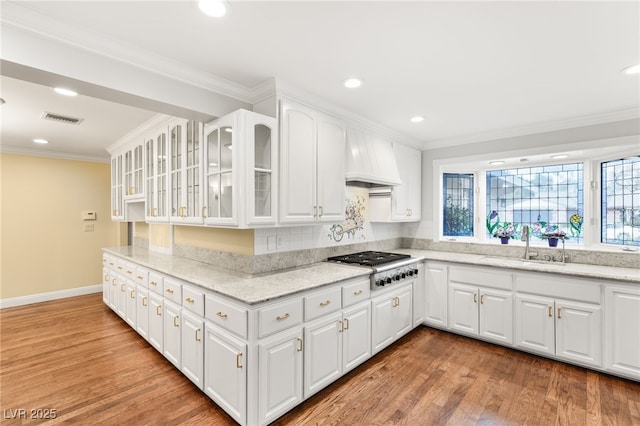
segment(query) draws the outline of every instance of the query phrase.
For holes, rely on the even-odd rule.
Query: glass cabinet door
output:
[[[220,125],[208,130],[206,135],[207,143],[207,169],[206,173],[207,195],[206,216],[212,220],[208,220],[209,223],[231,223],[233,219],[233,147],[234,139],[233,134],[234,128],[229,125]],[[216,222],[215,218],[222,219]]]
[[[133,188],[134,186],[133,194],[138,195],[143,195],[143,170],[144,172],[143,163],[144,159],[143,154],[143,145],[141,144],[135,146],[133,153]]]
[[[157,203],[155,207],[157,208],[156,217],[168,220],[168,200],[167,177],[167,165],[168,161],[167,142],[167,136],[165,131],[156,137],[156,155],[154,158],[155,167],[156,195]]]
[[[155,186],[155,157],[156,153],[155,148],[155,142],[154,138],[148,138],[145,142],[144,146],[145,150],[146,170],[145,176],[146,186],[145,203],[146,201],[146,212],[147,220],[152,220],[157,214],[157,194]]]
[[[272,182],[272,164],[271,129],[263,124],[258,124],[253,127],[254,137],[254,167],[253,171],[254,175],[254,210],[253,215],[256,217],[270,217],[272,214],[271,194]]]
[[[111,183],[112,189],[111,193],[112,213],[112,220],[121,220],[124,218],[123,201],[123,155],[121,154],[116,156],[112,157],[111,170]]]
[[[182,126],[178,124],[170,128],[170,137],[171,167],[170,175],[171,187],[171,218],[177,218],[186,216],[185,207],[182,197],[182,171],[183,167],[182,136]]]
[[[189,217],[196,217],[201,215],[200,180],[200,150],[201,146],[200,135],[200,123],[193,121],[188,121],[187,126],[186,157],[185,174],[186,172],[186,215]]]

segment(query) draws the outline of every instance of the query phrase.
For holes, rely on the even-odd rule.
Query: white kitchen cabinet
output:
[[[110,305],[110,293],[111,281],[109,269],[105,266],[103,269],[103,280],[102,287],[103,299],[103,303],[108,306]]]
[[[303,343],[301,327],[295,327],[262,340],[258,343],[259,379],[259,389],[258,394],[259,404],[259,424],[268,424],[301,402],[303,398]]]
[[[181,312],[181,370],[183,374],[193,382],[196,386],[202,390],[204,385],[204,343],[203,339],[204,331],[204,322],[202,318],[183,309]]]
[[[414,327],[416,327],[423,323],[425,319],[425,302],[426,288],[424,270],[424,263],[419,263],[415,268],[418,272],[413,281],[413,317]]]
[[[383,295],[375,296],[372,300],[372,354],[375,354],[395,341],[408,332],[413,328],[412,305],[412,283],[408,282],[405,284],[399,285],[391,290],[385,291]]]
[[[149,340],[149,290],[141,286],[136,284],[136,325],[135,327],[138,333],[147,340]]]
[[[597,366],[601,366],[601,310],[599,305],[573,301],[552,299],[554,298],[519,293],[516,297],[516,346],[535,352],[554,356],[561,359]]]
[[[247,356],[247,344],[225,332],[207,321],[205,327],[204,391],[217,404],[241,425],[247,424],[247,368],[246,364]]]
[[[640,287],[605,284],[605,349],[605,368],[609,371],[640,381]]]
[[[181,308],[173,303],[165,300],[163,303],[163,355],[175,366],[179,369],[181,368]]]
[[[123,168],[123,153],[118,153],[120,154],[113,155],[111,159],[111,217],[112,221],[124,221],[124,207]]]
[[[421,174],[422,164],[420,151],[397,143],[393,143],[393,150],[402,182],[400,185],[392,187],[392,209],[391,216],[393,221],[419,221],[421,217]]]
[[[126,279],[122,275],[118,275],[117,282],[117,296],[116,311],[118,315],[122,318],[126,320],[127,302],[127,286]]]
[[[153,347],[161,353],[164,353],[163,337],[164,333],[164,326],[163,315],[164,305],[162,297],[156,293],[149,291],[149,317],[148,340]]]
[[[169,181],[168,166],[169,162],[168,131],[168,125],[161,125],[145,139],[145,159],[146,200],[145,219],[148,222],[169,222]]]
[[[205,125],[204,133],[206,142],[204,146],[205,184],[203,216],[205,224],[219,226],[234,226],[243,228],[256,225],[273,225],[276,221],[276,195],[273,190],[277,181],[276,169],[277,163],[277,130],[275,118],[270,117],[241,109]]]
[[[144,170],[143,166],[144,162],[143,149],[143,141],[136,142],[125,151],[123,155],[124,166],[123,170],[124,176],[124,181],[123,185],[125,194],[124,198],[127,200],[142,198],[144,195]]]
[[[346,127],[343,122],[313,109],[288,100],[280,100],[280,162],[279,219],[280,223],[340,222],[344,220]]]
[[[119,292],[118,277],[116,273],[112,271],[110,275],[110,282],[111,282],[109,290],[109,306],[113,311],[117,313],[118,309]]]
[[[446,264],[434,262],[426,262],[425,269],[425,324],[441,328],[446,328],[448,324],[447,318],[448,272],[448,268]]]
[[[126,294],[125,298],[126,300],[125,315],[125,319],[129,324],[132,328],[136,329],[136,307],[137,303],[136,290],[136,284],[127,279],[126,286]]]
[[[322,389],[341,376],[342,368],[343,343],[342,334],[344,328],[341,312],[335,312],[305,326],[304,331],[304,399]]]
[[[342,338],[343,341],[342,346],[343,351],[342,356],[342,375],[346,373],[367,360],[371,357],[371,305],[368,300],[364,302],[343,311]]]
[[[202,177],[201,173],[202,155],[202,124],[192,120],[180,119],[176,118],[169,123],[169,148],[170,162],[169,166],[170,198],[170,221],[177,224],[202,224],[203,220],[202,209],[202,195],[201,191]]]
[[[510,345],[513,341],[513,297],[511,292],[492,289],[481,288],[471,285],[450,282],[449,286],[448,309],[449,317],[448,322],[451,330],[465,334],[476,336]]]
[[[448,326],[450,330],[464,334],[479,337],[499,343],[509,345],[513,343],[513,278],[511,273],[482,268],[455,265],[448,268]]]

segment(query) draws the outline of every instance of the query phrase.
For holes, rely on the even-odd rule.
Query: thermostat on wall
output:
[[[81,214],[83,220],[96,220],[96,212],[94,211],[83,211]]]

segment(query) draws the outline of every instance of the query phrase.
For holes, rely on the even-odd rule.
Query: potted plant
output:
[[[514,226],[510,223],[505,223],[504,225],[497,228],[493,234],[493,238],[500,238],[502,244],[508,244],[510,239],[514,237],[515,230]]]
[[[548,240],[548,243],[549,247],[557,247],[557,245],[559,240],[567,240],[568,238],[565,231],[554,229],[555,230],[548,231],[543,234],[542,233],[542,238]]]

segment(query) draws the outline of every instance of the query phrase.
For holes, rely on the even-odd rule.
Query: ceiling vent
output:
[[[43,119],[57,122],[62,123],[75,125],[79,125],[84,119],[80,118],[72,117],[54,113],[44,112],[42,116]]]

